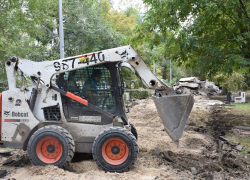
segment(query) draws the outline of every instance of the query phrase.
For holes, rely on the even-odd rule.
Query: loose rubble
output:
[[[177,82],[173,85],[173,89],[177,91],[178,93],[191,94],[196,95],[207,96],[221,93],[221,91],[218,86],[217,86],[212,82],[204,80],[199,80],[198,78],[194,77],[190,77],[188,78],[182,78]]]
[[[6,176],[7,172],[6,170],[0,170],[0,178],[2,178]]]
[[[233,133],[236,134],[248,137],[250,136],[250,127],[248,126],[235,126],[232,130]]]
[[[8,156],[11,155],[11,150],[0,150],[0,155]]]
[[[193,175],[196,175],[197,173],[197,171],[195,167],[192,167],[190,168]]]
[[[234,143],[232,140],[224,137],[220,136],[218,142],[218,148],[222,150],[223,151],[230,151],[228,152],[235,151],[241,151],[243,148],[243,146],[239,144]]]

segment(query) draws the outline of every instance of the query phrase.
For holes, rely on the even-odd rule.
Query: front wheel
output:
[[[138,139],[138,134],[136,129],[134,125],[130,122],[129,123],[131,127],[131,132],[135,137],[137,141]]]
[[[46,126],[37,130],[31,137],[28,143],[28,153],[29,157],[33,163],[33,164],[41,166],[43,166],[51,164],[60,167],[64,166],[68,163],[70,162],[74,155],[75,147],[73,139],[69,132],[63,128],[59,126],[52,125],[50,126]]]
[[[137,158],[138,153],[139,149],[135,138],[130,131],[125,130],[127,129],[119,128],[110,128],[110,129],[103,132],[97,136],[97,137],[94,142],[92,151],[93,153],[93,157],[98,166],[102,168],[104,171],[115,172],[125,172],[129,170],[134,164]]]

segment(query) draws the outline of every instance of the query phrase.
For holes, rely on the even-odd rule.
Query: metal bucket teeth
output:
[[[193,106],[194,102],[193,96],[185,94],[180,95],[176,94],[175,95],[171,95],[159,97],[153,95],[152,97],[156,106],[159,115],[166,130],[166,131],[171,138],[174,142],[178,143],[178,140],[181,138],[186,125],[191,111]]]

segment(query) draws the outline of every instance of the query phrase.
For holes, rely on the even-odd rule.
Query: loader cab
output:
[[[90,103],[106,111],[122,118],[124,124],[127,125],[127,119],[124,106],[123,99],[123,82],[121,74],[117,63],[111,62],[103,64],[95,66],[87,67],[59,74],[59,77],[57,81],[57,84],[59,88],[72,93],[85,99]],[[67,120],[71,122],[79,122],[93,124],[109,124],[113,122],[113,119],[109,118],[102,114],[74,100],[62,95],[62,103],[64,114]]]

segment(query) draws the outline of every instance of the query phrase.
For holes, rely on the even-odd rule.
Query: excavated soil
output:
[[[230,116],[226,113],[226,109],[221,106],[221,101],[215,100],[209,100],[200,96],[195,96],[195,104],[190,116],[186,129],[181,139],[178,148],[170,139],[164,129],[152,99],[140,100],[133,101],[134,106],[130,108],[129,119],[136,126],[138,133],[138,144],[140,149],[137,161],[129,172],[121,173],[106,173],[96,165],[91,155],[87,154],[76,154],[68,167],[62,169],[52,166],[41,167],[32,165],[28,158],[27,153],[21,150],[13,150],[11,155],[0,155],[0,173],[2,172],[0,178],[10,178],[19,180],[26,179],[31,179],[42,180],[47,179],[56,180],[63,179],[67,180],[76,179],[116,179],[114,180],[123,179],[136,179],[150,180],[159,179],[214,179],[250,179],[249,173],[250,163],[250,159],[246,157],[242,157],[237,151],[223,151],[218,148],[218,137],[229,132],[234,125],[242,125],[239,119],[243,117]]]

